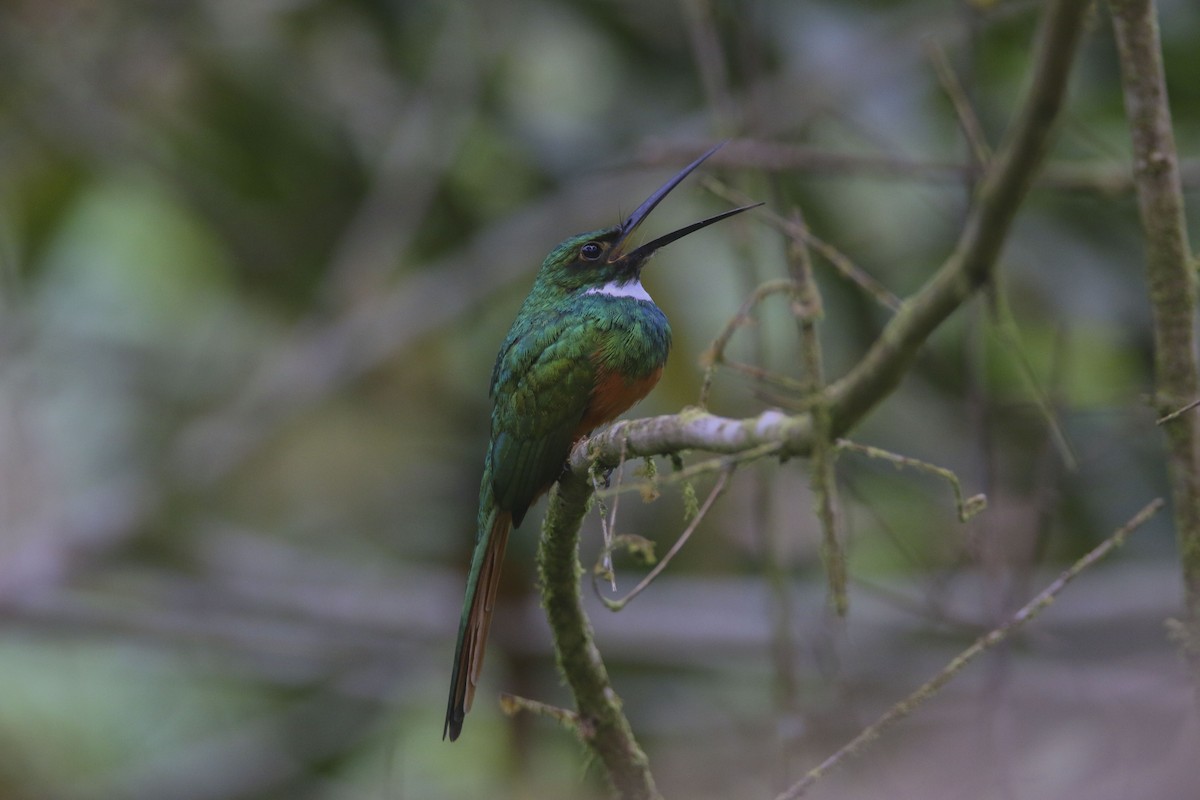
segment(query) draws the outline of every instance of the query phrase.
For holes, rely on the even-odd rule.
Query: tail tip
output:
[[[449,739],[450,742],[454,742],[460,736],[465,715],[462,711],[453,711],[446,716],[443,734],[443,740]]]

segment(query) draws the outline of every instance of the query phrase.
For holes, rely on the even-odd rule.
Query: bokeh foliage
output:
[[[1026,77],[1036,2],[719,2],[180,1],[14,0],[0,8],[0,604],[6,631],[0,642],[0,794],[18,798],[593,797],[601,787],[567,736],[544,720],[501,718],[493,698],[501,690],[564,703],[532,592],[532,523],[515,536],[485,684],[462,742],[438,739],[486,430],[490,361],[541,257],[564,235],[616,221],[673,167],[715,138],[738,137],[708,171],[784,213],[798,204],[812,230],[900,296],[917,288],[952,246],[970,191],[970,156],[928,50],[944,49],[993,146]],[[667,797],[766,797],[1034,592],[1045,575],[1165,492],[1161,443],[1148,405],[1151,340],[1115,55],[1104,7],[1097,7],[1059,142],[1019,221],[995,286],[936,335],[905,384],[854,438],[949,467],[990,501],[989,512],[961,526],[943,483],[848,455],[838,461],[852,581],[849,621],[830,623],[803,464],[748,468],[663,580],[621,614],[596,616],[602,646]],[[822,789],[831,798],[898,792],[926,797],[1173,796],[1191,772],[1197,725],[1184,677],[1161,625],[1180,598],[1171,533],[1164,517],[1075,589],[1030,637],[963,680],[876,757]],[[665,380],[636,413],[674,412],[697,399],[700,354],[757,281],[784,274],[783,243],[750,215],[664,251],[646,277],[677,333]],[[1161,2],[1166,63],[1195,229],[1200,125],[1200,10],[1187,0]],[[821,262],[826,368],[834,378],[863,351],[888,313]],[[730,355],[795,376],[795,328],[782,305],[766,304],[756,325],[739,332]],[[623,499],[620,526],[668,546],[684,523],[679,490],[668,486],[654,505]],[[722,372],[711,407],[736,416],[789,400]],[[675,193],[649,223],[659,231],[723,206],[695,182]],[[643,568],[626,562],[618,572],[628,586]]]

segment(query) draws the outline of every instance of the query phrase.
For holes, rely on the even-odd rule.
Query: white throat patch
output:
[[[597,294],[617,297],[630,298],[647,302],[653,303],[652,299],[646,291],[639,280],[633,280],[621,284],[610,282],[602,286],[588,289],[584,294]]]

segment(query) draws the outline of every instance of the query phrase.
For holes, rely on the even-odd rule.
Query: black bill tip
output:
[[[660,187],[636,208],[622,224],[620,237],[613,247],[613,259],[620,257],[624,245],[659,203],[690,174],[718,150],[725,145],[725,140],[714,146],[686,166]]]

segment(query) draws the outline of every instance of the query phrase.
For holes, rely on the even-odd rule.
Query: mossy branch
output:
[[[619,796],[629,798],[659,797],[648,765],[611,686],[581,603],[578,551],[579,529],[593,492],[588,472],[596,465],[614,468],[621,459],[675,454],[688,449],[734,455],[770,444],[770,451],[784,457],[811,455],[819,434],[831,441],[845,434],[895,389],[929,335],[988,280],[1018,209],[1041,164],[1066,91],[1069,70],[1080,39],[1089,0],[1056,0],[1044,12],[1028,91],[1012,125],[984,175],[955,250],[921,290],[904,302],[860,362],[845,376],[822,390],[821,407],[828,424],[815,425],[812,411],[793,415],[771,410],[747,419],[728,419],[694,408],[672,415],[618,423],[577,447],[550,500],[539,551],[542,597],[553,632],[558,663],[574,695],[582,737],[604,766]]]
[[[607,776],[618,796],[632,800],[655,800],[660,798],[645,755],[637,743],[619,700],[611,686],[605,666],[595,643],[591,624],[583,609],[578,555],[579,531],[582,520],[589,507],[592,487],[586,474],[566,473],[551,492],[537,556],[543,605],[552,630],[558,666],[573,693],[578,713],[578,733],[604,766]]]
[[[1177,633],[1182,639],[1200,702],[1200,420],[1194,412],[1176,413],[1196,400],[1200,382],[1198,378],[1195,322],[1197,279],[1188,244],[1180,170],[1172,129],[1154,0],[1110,0],[1121,70],[1126,112],[1129,120],[1134,156],[1134,178],[1145,241],[1147,280],[1153,315],[1155,346],[1155,403],[1167,441],[1168,465],[1185,592],[1185,614]]]

